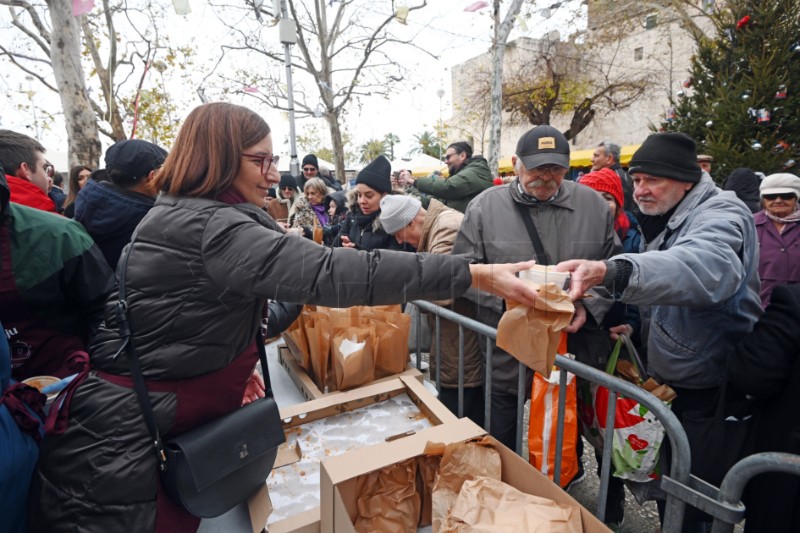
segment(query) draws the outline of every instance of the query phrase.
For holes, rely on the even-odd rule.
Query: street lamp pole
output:
[[[439,99],[439,129],[437,137],[438,137],[439,151],[439,159],[441,163],[442,157],[442,141],[441,137],[442,131],[442,99],[445,94],[444,88],[439,88],[436,93]]]
[[[280,41],[284,46],[284,59],[286,71],[287,89],[287,98],[289,119],[290,161],[290,173],[295,177],[300,176],[300,167],[297,154],[296,145],[295,115],[294,102],[291,57],[291,46],[296,44],[297,36],[295,21],[289,18],[286,0],[280,0],[280,14],[279,29]]]

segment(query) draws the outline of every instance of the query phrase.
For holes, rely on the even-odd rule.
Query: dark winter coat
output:
[[[347,205],[347,193],[344,191],[336,191],[325,196],[325,205],[329,206],[331,201],[335,202],[337,207],[334,216],[330,218],[329,223],[323,226],[323,241],[325,245],[332,246],[336,240],[342,225],[347,215],[348,210]]]
[[[760,185],[760,178],[755,172],[748,168],[737,168],[732,171],[723,184],[722,189],[734,192],[739,199],[749,208],[752,213],[757,213],[761,208],[761,203],[759,187]]]
[[[392,304],[419,298],[447,298],[462,294],[471,283],[467,260],[458,257],[385,252],[370,253],[328,248],[285,234],[262,209],[248,204],[230,205],[202,198],[178,198],[163,194],[136,230],[127,272],[127,297],[130,320],[146,380],[176,380],[194,378],[226,367],[253,342],[267,297],[286,302],[336,306]],[[109,383],[93,372],[77,389],[71,405],[69,425],[65,433],[48,439],[35,477],[31,497],[36,506],[34,530],[82,532],[154,531],[156,509],[156,461],[134,390]],[[118,296],[115,290],[105,306],[106,323],[94,340],[90,350],[93,368],[117,375],[129,376],[127,358],[114,356],[121,347],[113,306]],[[150,393],[161,434],[169,438],[176,421],[176,396],[172,393]]]
[[[800,455],[800,380],[800,286],[778,285],[772,292],[771,302],[750,333],[736,347],[736,351],[729,364],[728,380],[736,389],[764,402],[754,428],[756,435],[755,452],[785,452]],[[783,474],[762,474],[753,479],[748,486],[745,497],[746,513],[746,532],[790,533],[800,531],[800,477]]]
[[[470,201],[483,191],[493,186],[493,178],[486,159],[481,156],[475,156],[465,161],[464,167],[446,179],[428,177],[416,179],[414,185],[419,191],[439,200],[447,206],[464,213]]]
[[[399,244],[394,236],[388,234],[383,230],[380,220],[380,209],[368,215],[363,214],[356,201],[355,188],[348,195],[348,203],[349,211],[341,225],[339,232],[333,244],[336,248],[341,246],[342,236],[347,236],[352,244],[356,244],[356,249],[369,251],[381,249],[413,251],[411,247]]]
[[[75,203],[75,220],[82,224],[101,250],[112,270],[116,270],[117,263],[124,247],[128,244],[135,228],[153,206],[156,201],[152,197],[122,188],[110,182],[97,182],[93,180],[88,180],[77,196]]]

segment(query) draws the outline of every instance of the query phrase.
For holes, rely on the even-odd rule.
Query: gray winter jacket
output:
[[[608,258],[622,250],[614,229],[611,213],[601,196],[588,187],[564,180],[554,200],[547,202],[536,202],[520,191],[516,178],[512,183],[486,190],[470,202],[454,245],[453,254],[461,254],[476,262],[489,264],[525,261],[535,258],[533,246],[516,204],[524,205],[535,225],[551,264],[570,259],[600,260]],[[570,350],[580,361],[597,366],[607,358],[611,348],[608,334],[598,326],[613,302],[610,295],[603,289],[584,302],[590,316],[586,326],[570,337]],[[517,361],[501,349],[496,349],[493,358],[493,388],[510,393],[517,389]],[[495,328],[504,308],[502,300],[489,294],[469,291],[466,297],[479,304],[478,319]]]
[[[466,259],[451,256],[381,251],[370,253],[347,249],[331,249],[279,231],[275,222],[261,210],[248,204],[230,205],[206,199],[162,196],[137,228],[127,270],[127,286],[130,320],[145,377],[151,380],[177,380],[201,376],[229,365],[254,340],[267,297],[286,302],[338,306],[391,304],[419,298],[434,299],[452,298],[465,292],[471,280]],[[152,531],[155,523],[156,462],[134,390],[112,384],[93,373],[78,388],[71,405],[69,426],[64,434],[48,438],[35,478],[31,498],[37,506],[34,529],[52,531]],[[119,296],[113,291],[106,306],[105,325],[90,346],[92,367],[112,374],[130,375],[126,356],[113,357],[120,347],[113,304]],[[170,429],[175,425],[176,401],[174,393],[150,393],[162,435],[171,436]],[[213,399],[226,391],[208,390]]]
[[[652,373],[666,384],[687,388],[709,388],[720,385],[724,378],[726,362],[737,342],[750,331],[761,313],[758,273],[758,244],[752,213],[733,193],[718,189],[709,175],[704,173],[702,180],[688,192],[670,219],[664,232],[647,244],[646,253],[617,255],[612,260],[623,260],[632,264],[633,269],[628,286],[619,296],[620,301],[651,307],[649,337],[647,341],[649,366]]]

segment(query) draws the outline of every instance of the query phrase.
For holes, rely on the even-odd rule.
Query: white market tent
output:
[[[427,176],[435,170],[439,170],[446,173],[446,166],[436,158],[423,154],[419,154],[407,159],[396,159],[391,162],[393,172],[403,169],[407,169],[411,171],[413,175],[417,177],[422,176]]]

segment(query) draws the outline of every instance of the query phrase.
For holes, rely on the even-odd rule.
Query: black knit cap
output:
[[[297,188],[297,183],[295,179],[291,174],[287,173],[283,173],[280,178],[279,187],[281,188],[288,187]]]
[[[629,174],[643,173],[689,183],[698,183],[702,176],[703,172],[697,162],[696,145],[695,141],[686,134],[678,132],[667,132],[650,135],[633,155],[629,165]]]
[[[387,157],[380,155],[361,170],[357,176],[356,180],[356,184],[362,183],[382,193],[388,193],[392,190],[390,177],[391,175],[391,165]]]
[[[305,167],[306,165],[310,165],[314,167],[318,170],[319,170],[319,164],[316,155],[312,154],[307,154],[303,159],[302,163],[302,167]]]

